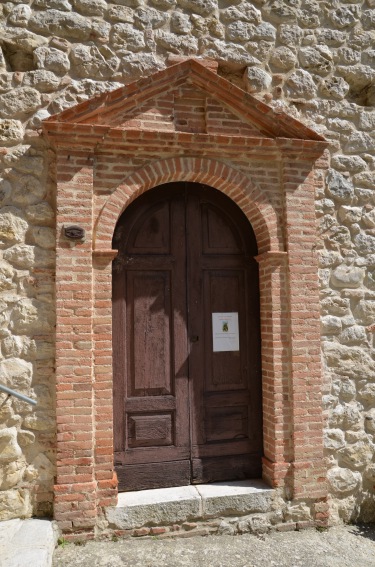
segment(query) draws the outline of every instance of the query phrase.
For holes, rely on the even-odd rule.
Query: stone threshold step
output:
[[[202,520],[224,516],[240,516],[255,513],[265,513],[270,511],[272,501],[275,491],[260,480],[246,480],[167,488],[123,493],[119,494],[117,507],[106,508],[106,515],[110,528],[125,530],[138,528],[149,525],[168,525],[185,521]]]

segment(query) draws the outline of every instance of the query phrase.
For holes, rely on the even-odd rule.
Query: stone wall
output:
[[[316,249],[320,259],[323,352],[324,356],[324,406],[326,410],[326,448],[332,520],[375,519],[373,446],[375,430],[375,365],[373,361],[373,325],[375,321],[375,221],[373,187],[375,175],[375,1],[267,0],[240,1],[210,0],[119,0],[111,3],[103,0],[18,0],[0,5],[0,192],[2,203],[0,218],[1,269],[0,278],[0,381],[38,400],[37,409],[0,394],[0,519],[50,513],[55,462],[54,373],[54,155],[39,131],[42,119],[106,90],[110,90],[165,67],[169,54],[209,57],[219,61],[219,73],[279,110],[284,110],[331,140],[332,158],[325,191],[316,194],[317,226]]]

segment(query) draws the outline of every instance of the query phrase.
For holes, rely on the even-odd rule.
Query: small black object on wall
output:
[[[63,229],[63,233],[65,237],[71,240],[83,240],[85,237],[85,231],[82,227],[75,225],[70,225],[68,226],[64,226]]]

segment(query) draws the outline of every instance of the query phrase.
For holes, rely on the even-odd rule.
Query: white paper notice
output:
[[[213,352],[232,351],[239,351],[239,336],[238,315],[237,311],[232,313],[212,313],[213,344]]]

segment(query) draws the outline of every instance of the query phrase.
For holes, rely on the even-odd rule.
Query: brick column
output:
[[[55,518],[64,532],[85,532],[86,537],[93,532],[96,521],[96,482],[94,476],[93,370],[92,349],[92,257],[91,252],[93,171],[86,154],[75,152],[70,155],[62,151],[57,154],[57,235],[56,258],[56,305],[57,309],[56,332],[56,403],[57,425],[57,473],[55,489]],[[63,225],[78,225],[86,231],[85,241],[73,241],[63,237]]]
[[[115,506],[117,502],[117,479],[114,469],[113,424],[113,381],[112,358],[112,261],[119,251],[109,249],[93,251],[94,286],[93,340],[94,358],[94,397],[95,419],[95,476],[97,483],[97,504],[100,509],[110,506]]]
[[[285,486],[288,490],[288,482],[287,478],[290,471],[292,458],[291,435],[291,403],[289,377],[289,323],[287,293],[287,252],[276,251],[264,253],[256,257],[259,264],[262,354],[263,406],[263,435],[264,445],[263,478],[274,487]]]
[[[317,499],[326,497],[326,470],[323,460],[323,429],[321,383],[320,334],[318,276],[318,267],[315,253],[316,227],[314,202],[315,194],[314,171],[312,171],[313,160],[289,153],[284,159],[283,168],[284,193],[285,201],[286,237],[288,256],[291,355],[290,368],[292,391],[293,461],[293,497],[297,499]]]

